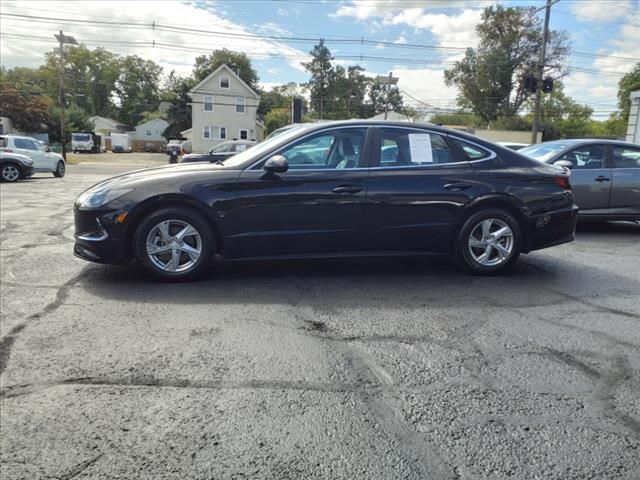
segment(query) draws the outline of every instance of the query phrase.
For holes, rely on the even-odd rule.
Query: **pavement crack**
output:
[[[102,452],[96,456],[86,461],[79,464],[65,474],[56,477],[60,480],[69,480],[76,477],[89,467],[97,462],[103,455]]]

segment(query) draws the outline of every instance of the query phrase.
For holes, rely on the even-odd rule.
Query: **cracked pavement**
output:
[[[65,179],[40,174],[31,180],[1,186],[0,249],[0,476],[4,479],[138,478],[143,479],[541,479],[638,479],[640,470],[640,224],[580,225],[576,242],[524,256],[511,274],[501,277],[473,277],[461,272],[445,257],[221,264],[203,281],[187,284],[152,283],[134,268],[91,265],[72,256],[74,196],[93,183],[131,168],[120,165],[70,165]]]

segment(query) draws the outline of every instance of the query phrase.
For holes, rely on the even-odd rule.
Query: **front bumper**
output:
[[[575,233],[578,216],[578,206],[574,204],[569,207],[551,211],[536,215],[528,218],[530,235],[530,245],[528,250],[537,250],[573,241],[575,238]]]
[[[132,259],[131,249],[127,237],[126,231],[123,225],[117,224],[114,220],[119,211],[81,210],[76,207],[74,211],[75,235],[74,255],[85,260],[97,263],[116,264],[126,264]]]
[[[32,166],[28,166],[23,164],[22,166],[21,164],[21,173],[24,178],[29,177],[33,175],[34,171],[34,167]]]

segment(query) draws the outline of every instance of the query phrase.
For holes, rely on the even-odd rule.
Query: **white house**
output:
[[[631,106],[626,135],[626,141],[640,144],[640,90],[637,90],[630,93]]]
[[[89,117],[89,121],[94,124],[94,131],[99,134],[108,136],[112,133],[123,133],[127,130],[127,126],[113,119],[105,117],[97,116],[93,116]]]
[[[192,133],[193,143],[192,147],[194,152],[206,152],[223,140],[240,139],[258,140],[256,121],[256,114],[260,99],[259,95],[254,91],[231,69],[226,65],[222,65],[203,80],[190,91],[190,96],[192,100]]]
[[[165,119],[157,118],[141,123],[135,127],[135,131],[127,132],[133,140],[158,141],[164,141],[163,133],[169,124]]]

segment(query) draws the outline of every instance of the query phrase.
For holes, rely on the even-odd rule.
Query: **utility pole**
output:
[[[542,78],[544,74],[544,69],[546,53],[546,49],[549,33],[549,23],[551,6],[559,0],[546,0],[545,15],[543,35],[542,44],[536,78],[536,91],[531,142],[533,144],[537,143],[537,137],[539,124],[542,90]]]
[[[392,72],[390,72],[389,75],[387,86],[385,110],[385,115],[384,119],[387,120],[388,112],[389,108],[390,92],[392,80]]]
[[[379,75],[374,79],[379,83],[386,86],[385,105],[385,115],[384,119],[386,120],[388,116],[391,86],[397,84],[398,78],[392,76],[392,72],[390,72],[388,77]]]
[[[59,95],[60,117],[60,132],[62,148],[62,157],[66,160],[65,129],[65,104],[64,81],[64,44],[77,44],[77,43],[74,37],[64,35],[61,29],[58,34],[53,36],[59,41],[60,55],[59,82]]]

